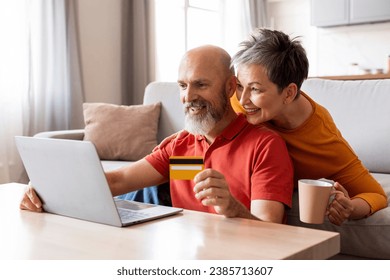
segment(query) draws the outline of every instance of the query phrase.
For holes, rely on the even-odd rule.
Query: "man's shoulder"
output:
[[[281,146],[285,146],[285,142],[283,138],[278,133],[263,125],[254,125],[250,124],[245,128],[245,131],[242,135],[240,142],[245,142],[247,147],[251,145],[258,147],[259,146],[265,146],[272,145]]]
[[[270,137],[274,138],[274,137],[278,138],[282,138],[281,137],[278,133],[273,130],[262,124],[257,125],[253,125],[248,123],[248,125],[246,129],[251,135],[257,135],[265,137]]]

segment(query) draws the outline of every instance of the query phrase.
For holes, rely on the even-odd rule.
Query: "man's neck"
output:
[[[215,126],[208,134],[204,135],[204,136],[209,144],[213,143],[215,139],[216,138],[224,131],[226,127],[230,125],[232,121],[233,121],[237,118],[237,114],[232,110],[229,110],[224,116]]]

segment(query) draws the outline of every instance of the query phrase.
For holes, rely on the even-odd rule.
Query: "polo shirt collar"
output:
[[[249,124],[246,119],[245,115],[244,115],[241,113],[239,113],[237,117],[224,129],[219,137],[222,137],[229,140],[233,139],[235,136],[239,134],[242,129],[243,129]],[[205,136],[201,135],[197,135],[197,139],[199,140],[203,140]]]
[[[221,137],[223,137],[229,140],[233,139],[236,136],[249,124],[246,119],[245,115],[239,113],[236,119],[231,122],[224,130],[221,134]]]

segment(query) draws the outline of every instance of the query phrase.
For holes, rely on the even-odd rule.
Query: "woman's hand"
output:
[[[349,196],[347,190],[340,184],[337,181],[334,185],[334,189],[331,193],[334,197],[333,201],[329,204],[326,215],[327,215],[330,222],[336,225],[340,226],[344,221],[349,219],[354,209],[352,201]]]
[[[170,142],[176,138],[180,138],[186,136],[188,134],[190,134],[185,130],[181,130],[163,139],[160,144],[155,147],[154,150],[156,150],[158,148],[162,148],[168,144]]]

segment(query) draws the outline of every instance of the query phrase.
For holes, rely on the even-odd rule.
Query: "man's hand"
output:
[[[194,188],[195,196],[203,205],[208,206],[214,206],[216,213],[224,215],[227,217],[235,217],[239,214],[234,212],[236,212],[238,202],[231,194],[227,183],[225,179],[224,175],[217,171],[212,169],[205,169],[197,174],[194,179],[195,184]]]
[[[20,204],[20,209],[25,210],[29,210],[35,212],[43,212],[42,204],[38,196],[31,185],[29,185],[26,189],[25,194],[24,192],[22,200]]]

